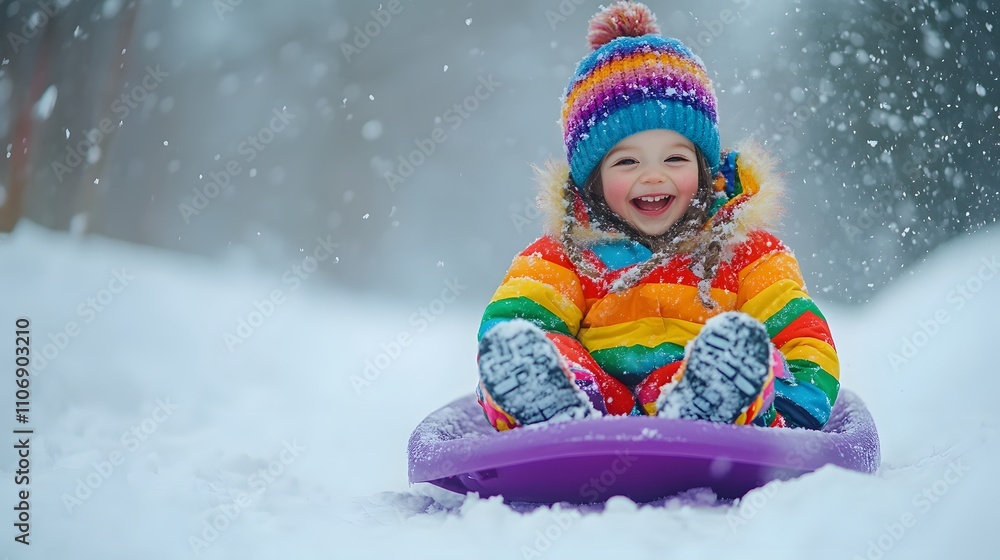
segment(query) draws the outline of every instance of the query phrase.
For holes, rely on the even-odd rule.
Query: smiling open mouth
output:
[[[638,197],[630,200],[631,204],[644,213],[657,213],[668,208],[675,197],[668,195],[658,195],[654,196],[648,196]]]

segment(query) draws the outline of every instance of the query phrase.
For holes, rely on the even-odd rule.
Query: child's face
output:
[[[614,146],[603,159],[600,167],[604,197],[611,209],[635,228],[646,235],[655,236],[665,233],[686,211],[698,189],[698,168],[695,149],[691,141],[677,132],[663,129],[644,131],[627,137]]]

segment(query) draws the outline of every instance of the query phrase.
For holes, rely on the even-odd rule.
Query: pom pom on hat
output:
[[[588,42],[592,50],[596,50],[613,40],[620,37],[638,37],[648,34],[659,34],[660,30],[654,15],[646,5],[629,1],[620,1],[603,9],[592,17],[589,23]]]

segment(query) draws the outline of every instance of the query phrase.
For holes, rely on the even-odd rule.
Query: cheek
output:
[[[611,174],[603,178],[602,185],[605,199],[608,204],[616,213],[620,213],[628,204],[628,194],[631,188],[631,183],[627,177],[617,176]]]
[[[693,172],[685,173],[677,178],[675,184],[681,197],[684,198],[690,199],[694,198],[698,188],[698,174],[696,168]]]

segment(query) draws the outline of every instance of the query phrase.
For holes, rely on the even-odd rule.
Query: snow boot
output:
[[[496,325],[484,335],[479,344],[479,367],[483,387],[499,407],[523,426],[552,420],[561,421],[590,416],[593,408],[589,400],[575,385],[563,370],[558,353],[554,345],[537,326],[525,320],[517,319]]]
[[[704,420],[722,423],[733,423],[759,395],[770,368],[771,350],[768,333],[762,324],[748,315],[737,312],[727,312],[709,320],[690,345],[682,378],[673,389],[660,396],[657,403],[659,417]]]

